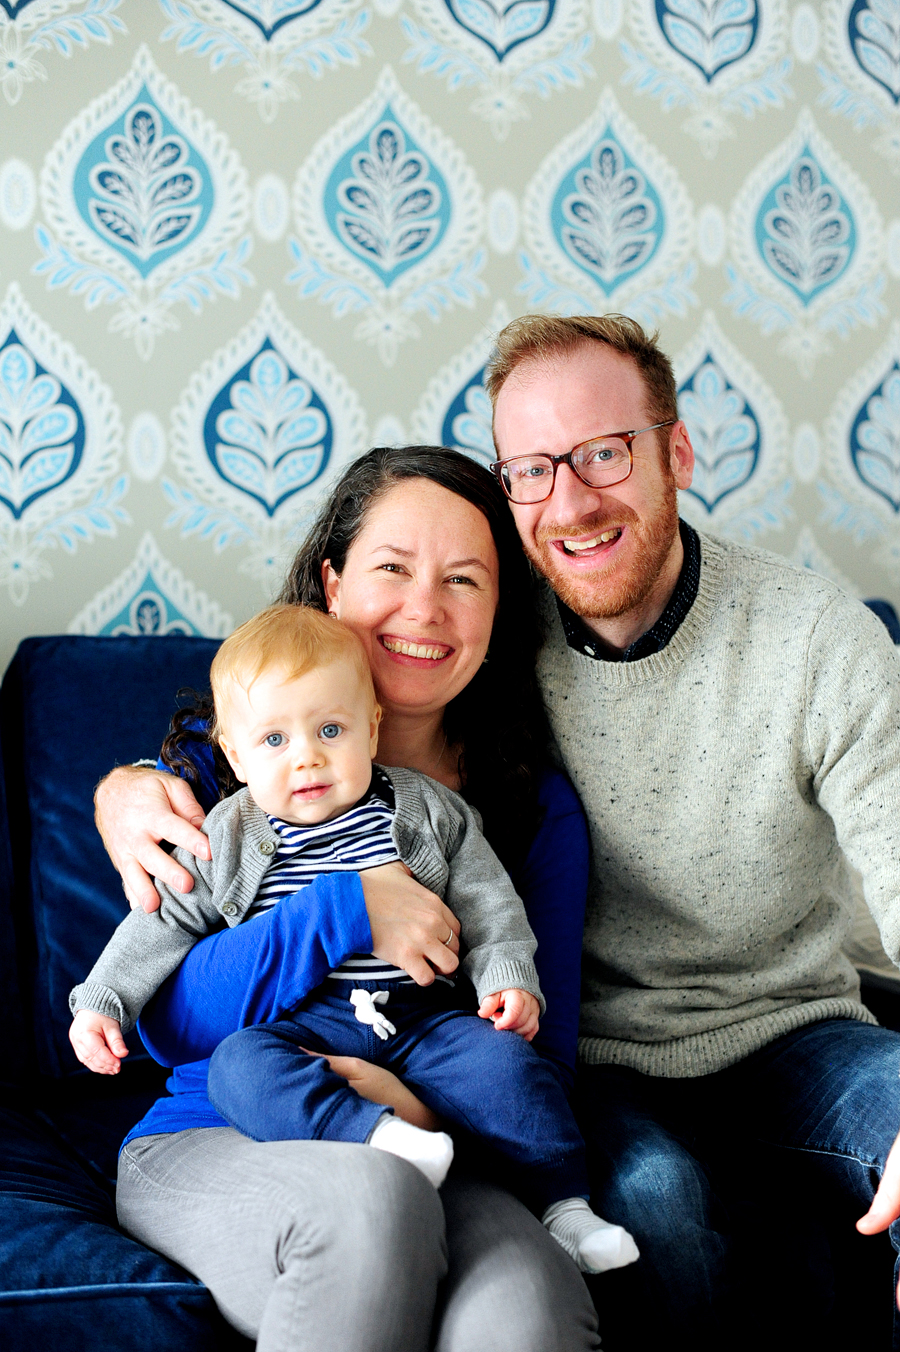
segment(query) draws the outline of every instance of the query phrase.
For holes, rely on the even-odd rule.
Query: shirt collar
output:
[[[617,658],[610,657],[597,637],[578,616],[557,597],[556,601],[568,647],[596,660],[632,662],[642,659],[665,648],[689,612],[697,594],[700,579],[701,549],[699,535],[682,519],[679,524],[684,556],[682,567],[674,590],[663,612],[652,627],[639,637]]]

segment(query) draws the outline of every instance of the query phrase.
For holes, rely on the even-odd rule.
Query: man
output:
[[[829,583],[770,554],[700,536],[677,518],[676,490],[690,485],[694,452],[677,408],[672,366],[636,323],[622,317],[560,319],[531,316],[515,321],[502,332],[485,381],[494,406],[495,472],[508,497],[527,554],[553,587],[541,675],[557,742],[589,817],[595,858],[585,931],[580,1118],[594,1159],[597,1209],[633,1232],[642,1254],[642,1285],[622,1324],[633,1346],[732,1347],[751,1300],[726,1210],[746,1207],[746,1177],[769,1170],[769,1193],[759,1195],[771,1238],[788,1231],[802,1249],[810,1225],[795,1189],[812,1185],[826,1212],[859,1215],[871,1201],[900,1121],[900,1036],[878,1027],[860,1002],[858,976],[840,950],[852,916],[847,859],[863,874],[866,896],[893,961],[900,957],[900,665],[881,622]],[[861,1231],[874,1234],[900,1216],[900,1152],[895,1151]],[[617,1294],[612,1283],[603,1289],[604,1311]]]

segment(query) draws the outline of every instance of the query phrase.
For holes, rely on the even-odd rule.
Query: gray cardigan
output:
[[[245,788],[214,806],[202,828],[210,840],[212,859],[208,862],[179,847],[173,855],[195,878],[193,890],[185,895],[156,880],[162,903],[153,914],[134,909],[119,925],[85,982],[75,987],[69,997],[70,1010],[87,1009],[118,1020],[124,1033],[133,1027],[143,1007],[197,941],[225,925],[233,928],[246,918],[265,873],[275,860],[279,837]],[[392,835],[400,857],[418,881],[438,895],[460,920],[465,955],[460,967],[473,984],[479,1000],[500,990],[516,988],[531,992],[544,1007],[533,959],[536,944],[521,901],[505,871],[483,836],[475,813],[458,794],[418,772],[393,767],[385,771],[396,793]]]

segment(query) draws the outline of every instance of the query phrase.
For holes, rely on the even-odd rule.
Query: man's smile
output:
[[[562,551],[568,555],[581,554],[598,548],[616,540],[621,536],[623,527],[611,527],[591,537],[583,537],[562,539],[557,542]]]

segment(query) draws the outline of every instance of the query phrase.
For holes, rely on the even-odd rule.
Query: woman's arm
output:
[[[436,971],[449,975],[458,965],[458,920],[438,897],[415,881],[403,864],[393,863],[359,873],[324,875],[261,915],[206,938],[197,944],[144,1010],[139,1026],[148,1051],[164,1065],[178,1065],[208,1057],[222,1039],[239,1028],[279,1018],[291,1010],[352,952],[372,953],[408,972],[421,986],[433,983]],[[450,929],[454,936],[451,944],[443,943]]]
[[[538,942],[534,960],[548,1007],[532,1045],[556,1065],[568,1091],[573,1086],[580,1010],[581,959],[589,860],[589,837],[583,810],[573,787],[562,773],[553,769],[544,775],[538,797],[545,814],[522,867],[512,875],[517,890],[524,902],[529,921]]]
[[[144,1042],[155,1059],[168,1067],[208,1057],[224,1037],[242,1027],[271,1020],[293,1008],[351,953],[371,951],[372,935],[358,873],[322,875],[313,884],[282,900],[270,910],[234,928],[212,934],[196,945],[145,1008],[138,1025]]]

